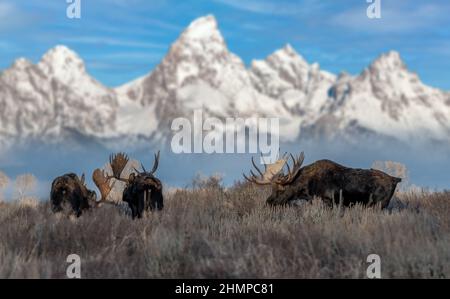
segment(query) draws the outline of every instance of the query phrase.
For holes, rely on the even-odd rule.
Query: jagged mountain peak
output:
[[[67,47],[63,45],[58,45],[46,52],[42,57],[41,62],[51,65],[56,68],[61,68],[74,67],[78,69],[84,70],[84,62],[76,52]]]
[[[352,75],[345,71],[343,71],[339,73],[337,77],[337,80],[345,80],[352,77]]]
[[[303,67],[308,67],[308,63],[307,62],[290,44],[286,44],[283,48],[277,50],[268,56],[265,60],[272,64],[287,63],[295,63],[305,66]]]
[[[397,51],[390,51],[388,52],[383,54],[373,61],[369,68],[387,72],[391,71],[400,70],[405,70],[407,69],[406,65]]]
[[[326,91],[334,80],[334,75],[320,70],[319,64],[315,63],[310,65],[290,44],[286,44],[284,47],[274,52],[263,60],[253,60],[251,67],[252,76],[255,87],[261,92],[272,97],[279,98],[279,97],[291,99],[287,105],[291,107],[294,106],[302,106],[302,104],[298,104],[299,99],[304,99],[309,102],[311,99],[320,97],[326,100]],[[322,100],[314,102],[313,106],[319,106]]]
[[[62,45],[58,45],[45,53],[38,64],[38,65],[48,76],[52,77],[56,77],[62,81],[66,83],[69,78],[77,77],[85,73],[85,66],[83,61],[77,53],[67,47]]]
[[[201,81],[209,85],[214,88],[219,88],[223,85],[227,85],[229,80],[242,81],[249,81],[244,64],[240,58],[229,51],[224,39],[221,34],[218,28],[217,22],[214,16],[209,15],[194,20],[172,45],[169,51],[159,66],[145,79],[141,81],[144,85],[150,84],[149,81],[161,81],[168,90],[172,90]]]
[[[290,43],[288,43],[281,49],[289,53],[297,53],[293,47],[292,47]]]
[[[281,105],[276,105],[275,101],[262,94],[258,93],[252,83],[251,74],[241,59],[236,55],[230,52],[219,30],[216,19],[212,16],[206,16],[193,21],[172,45],[161,63],[148,75],[142,79],[117,89],[122,103],[133,101],[148,107],[154,107],[154,113],[159,130],[158,134],[166,133],[172,119],[181,115],[191,116],[193,109],[203,108],[206,114],[218,117],[228,117],[234,115],[246,116],[251,115],[288,115]]]
[[[155,81],[155,76],[161,80],[160,84],[167,85],[163,87],[174,88],[183,84],[185,80],[199,74],[201,68],[208,68],[212,60],[214,60],[218,57],[222,58],[226,57],[229,53],[223,37],[220,32],[216,18],[212,15],[207,15],[198,18],[191,22],[186,28],[172,44],[168,52],[160,64],[150,73],[142,77],[118,87],[117,90],[120,94],[124,94],[131,99],[140,99],[145,96],[140,87],[142,85],[150,85],[149,81]],[[200,58],[205,62],[201,66],[197,65]]]
[[[218,24],[216,18],[212,15],[209,15],[198,18],[192,22],[190,24],[182,34],[183,37],[193,39],[208,39],[212,37],[217,38],[222,38],[221,34],[218,28]]]
[[[275,55],[279,56],[283,56],[294,57],[298,58],[298,57],[303,59],[303,58],[289,43],[282,47],[282,48],[275,51],[271,56]]]
[[[172,45],[168,54],[168,56],[176,56],[177,60],[180,60],[187,57],[200,56],[206,57],[217,56],[224,56],[228,54],[228,49],[224,39],[218,27],[218,24],[214,16],[210,15],[201,17],[195,20],[181,33],[179,37]]]
[[[446,97],[445,93],[439,90],[431,88],[422,83],[417,74],[408,70],[399,53],[394,50],[381,55],[370,64],[360,75],[353,77],[345,75],[339,77],[329,94],[334,100],[331,107],[332,113],[336,119],[340,119],[341,131],[349,130],[356,128],[360,131],[368,130],[380,136],[389,136],[398,140],[410,142],[427,142],[431,140],[444,140],[449,141],[448,136],[450,129],[448,122],[449,108],[444,105]]]
[[[22,57],[23,58],[20,58],[16,59],[12,65],[11,69],[20,69],[22,70],[33,65],[31,61],[27,59]]]
[[[232,116],[247,117],[278,116],[281,120],[283,137],[292,141],[301,136],[320,136],[327,134],[338,136],[342,133],[347,138],[357,140],[356,132],[372,132],[377,135],[405,139],[409,137],[424,136],[447,141],[449,134],[450,96],[437,89],[433,89],[423,84],[413,72],[408,71],[398,52],[390,51],[380,56],[360,74],[355,76],[343,73],[338,77],[321,69],[317,63],[309,64],[289,43],[261,60],[254,60],[249,70],[238,56],[229,51],[219,30],[217,21],[211,14],[195,20],[182,32],[160,64],[149,74],[114,90],[107,88],[88,75],[82,59],[75,52],[64,46],[57,46],[47,52],[36,66],[25,59],[18,59],[11,68],[0,74],[0,106],[7,108],[0,110],[0,139],[4,136],[61,137],[69,129],[100,140],[125,136],[137,139],[143,137],[145,141],[162,142],[171,134],[170,123],[176,117],[191,117],[193,109],[204,108],[205,114],[223,118]]]
[[[0,106],[3,107],[0,112],[0,139],[4,136],[13,136],[24,142],[41,139],[51,142],[63,141],[69,131],[75,131],[79,134],[100,137],[105,137],[115,130],[115,124],[117,101],[115,93],[104,86],[88,75],[85,71],[83,60],[73,51],[64,46],[58,46],[46,52],[38,63],[34,64],[23,58],[16,60],[11,68],[0,74]]]
[[[43,59],[45,59],[47,57],[51,58],[52,57],[59,56],[72,57],[80,59],[78,55],[75,51],[64,45],[60,44],[59,44],[50,49],[43,55]]]
[[[390,51],[381,55],[370,64],[356,79],[357,88],[363,88],[370,89],[375,94],[377,98],[389,100],[398,99],[405,97],[409,98],[416,94],[418,89],[422,88],[422,84],[417,74],[408,70],[406,65],[397,51]]]

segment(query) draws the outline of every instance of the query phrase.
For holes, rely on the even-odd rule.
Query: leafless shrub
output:
[[[0,171],[0,202],[2,202],[4,200],[3,195],[3,191],[8,187],[10,180],[8,176],[4,173]]]
[[[167,193],[165,210],[160,213],[152,213],[138,221],[133,221],[110,205],[88,212],[75,221],[51,214],[47,201],[40,203],[37,208],[21,207],[16,203],[3,204],[0,210],[0,278],[64,278],[67,265],[66,260],[67,254],[76,253],[82,258],[82,278],[366,278],[367,255],[375,253],[381,257],[383,278],[450,278],[450,193],[417,192],[401,194],[400,199],[406,205],[403,210],[388,211],[358,206],[341,210],[328,208],[318,199],[301,207],[268,207],[264,201],[270,191],[265,188],[258,188],[246,183],[239,183],[220,192],[212,189],[179,189]]]
[[[23,174],[25,175],[20,175],[16,178],[15,183],[15,189],[16,197],[19,201],[24,200],[27,195],[29,192],[33,192],[36,187],[37,183],[37,180],[35,176],[31,174]]]
[[[194,189],[199,189],[197,190],[206,189],[212,189],[223,190],[223,175],[219,173],[214,174],[211,176],[205,176],[199,173],[193,178],[192,183],[193,190]]]
[[[24,196],[19,202],[19,206],[23,208],[23,207],[36,208],[39,206],[39,201],[36,197],[30,196]]]
[[[398,190],[400,191],[404,191],[409,190],[407,189],[411,187],[409,180],[409,173],[407,167],[403,164],[398,162],[390,161],[377,161],[373,162],[372,167],[374,169],[380,170],[392,176],[397,177],[402,179],[402,181],[399,185]]]

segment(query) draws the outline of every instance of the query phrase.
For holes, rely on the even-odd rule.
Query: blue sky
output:
[[[0,0],[0,69],[8,68],[17,57],[26,57],[35,62],[50,48],[58,44],[65,44],[74,50],[85,60],[89,73],[108,86],[117,86],[151,71],[164,56],[170,45],[190,22],[198,17],[209,14],[214,15],[231,51],[239,55],[248,64],[254,59],[260,59],[289,43],[310,62],[318,61],[323,69],[336,73],[345,71],[356,74],[382,53],[391,50],[397,50],[412,71],[417,72],[425,83],[450,91],[450,3],[446,1],[382,0],[382,19],[367,19],[366,12],[368,4],[365,0],[334,1],[328,0],[156,0],[81,0],[82,19],[72,20],[66,17],[67,0]]]

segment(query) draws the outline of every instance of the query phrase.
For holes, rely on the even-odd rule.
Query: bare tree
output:
[[[0,171],[0,202],[3,201],[4,197],[3,196],[3,190],[6,189],[10,182],[10,180],[8,176],[4,173]]]
[[[406,165],[403,164],[398,162],[390,161],[376,161],[372,163],[372,168],[383,171],[392,176],[397,177],[402,179],[402,181],[399,186],[400,191],[406,191],[410,185],[409,178],[409,173],[407,169]]]
[[[29,192],[31,192],[35,190],[37,184],[37,180],[35,176],[31,174],[25,174],[17,177],[15,181],[15,192],[19,201],[24,200]]]
[[[194,190],[209,189],[223,190],[223,185],[222,183],[224,175],[220,173],[215,173],[209,177],[201,174],[202,173],[197,173],[195,177],[192,180],[192,186]]]

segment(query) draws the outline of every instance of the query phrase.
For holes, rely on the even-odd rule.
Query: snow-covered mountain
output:
[[[69,135],[73,133],[101,138],[107,137],[115,130],[118,102],[115,92],[105,87],[93,79],[86,73],[84,63],[74,52],[63,46],[58,46],[46,53],[38,64],[33,64],[28,60],[21,58],[15,61],[11,67],[0,74],[0,137],[3,143],[20,142],[43,139],[50,143],[62,141]]]
[[[139,102],[145,107],[154,107],[153,117],[157,119],[157,133],[154,138],[165,138],[170,132],[170,124],[173,119],[181,116],[191,118],[195,109],[202,109],[205,115],[222,118],[238,116],[243,118],[268,116],[279,117],[284,120],[289,131],[282,135],[286,138],[297,135],[300,122],[277,100],[261,93],[254,86],[251,72],[247,70],[241,59],[229,51],[219,30],[216,20],[213,16],[207,16],[193,21],[171,47],[167,55],[151,74],[121,87],[117,89],[121,102]]]
[[[328,97],[328,92],[336,80],[336,76],[328,72],[320,70],[319,63],[310,64],[288,44],[285,47],[275,52],[264,60],[253,61],[250,70],[253,86],[262,94],[276,100],[289,110],[290,114],[295,116],[299,120],[302,127],[314,123],[318,119],[321,114],[323,107],[327,105]]]
[[[115,89],[110,89],[102,85],[87,74],[83,62],[78,55],[63,46],[58,46],[45,54],[39,63],[34,64],[24,59],[18,59],[11,67],[0,74],[0,145],[32,139],[42,139],[48,142],[64,141],[75,134],[91,138],[107,145],[126,138],[127,142],[141,140],[161,143],[171,140],[171,120],[181,116],[191,118],[195,109],[202,108],[205,115],[224,119],[228,117],[280,117],[280,133],[282,140],[293,141],[299,138],[342,138],[357,142],[361,136],[392,139],[402,141],[436,141],[450,144],[450,93],[424,85],[417,75],[409,71],[397,52],[393,51],[382,55],[356,77],[344,73],[337,76],[322,70],[317,63],[310,64],[289,45],[273,53],[263,60],[253,61],[248,69],[239,57],[229,51],[213,16],[206,16],[193,21],[173,44],[159,65],[149,74]]]
[[[350,139],[352,135],[368,134],[390,137],[407,142],[443,142],[448,143],[450,139],[450,93],[427,86],[420,81],[418,75],[409,71],[397,52],[393,51],[382,55],[377,59],[358,76],[352,77],[346,74],[341,74],[333,85],[329,92],[328,102],[324,107],[321,119],[312,126],[322,131],[324,127],[333,128],[329,135],[338,134]]]

